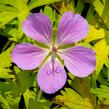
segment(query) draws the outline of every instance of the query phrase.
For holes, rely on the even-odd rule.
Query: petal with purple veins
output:
[[[76,46],[76,47],[71,48],[63,50],[64,51],[59,51],[62,53],[60,54],[64,61],[64,63],[68,70],[74,75],[78,77],[85,77],[89,75],[95,70],[96,64],[95,52],[92,50],[88,48],[80,46]]]
[[[41,43],[46,43],[44,44],[49,43],[51,42],[52,30],[52,25],[49,18],[45,15],[42,13],[33,13],[35,14],[30,14],[27,19],[23,21],[22,25],[22,29],[25,34],[36,40]]]
[[[54,66],[53,68],[55,69],[52,69],[52,62],[50,61],[46,63],[45,62],[45,66],[44,64],[38,73],[37,78],[37,80],[38,84],[42,90],[46,93],[51,94],[56,92],[64,86],[66,82],[67,77],[66,73],[64,69],[61,65],[62,64],[58,63],[55,59]]]
[[[57,37],[57,43],[60,44],[69,44],[79,41],[85,37],[87,35],[88,31],[88,24],[86,20],[79,14],[74,14],[70,11],[68,12],[67,12],[63,14],[59,24],[58,26]]]
[[[26,43],[24,44],[20,44],[16,45],[11,54],[12,59],[15,64],[19,67],[24,70],[31,70],[37,68],[41,63],[43,61],[47,54],[47,51],[43,49],[38,47],[31,44]]]

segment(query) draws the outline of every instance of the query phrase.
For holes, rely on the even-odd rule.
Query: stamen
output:
[[[57,52],[57,48],[56,47],[52,47],[52,51],[55,52]]]

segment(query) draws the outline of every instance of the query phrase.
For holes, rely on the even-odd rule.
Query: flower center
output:
[[[52,52],[57,52],[57,48],[53,46],[52,48]]]

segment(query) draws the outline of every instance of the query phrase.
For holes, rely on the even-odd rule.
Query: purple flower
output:
[[[87,35],[88,31],[88,24],[86,20],[81,16],[78,14],[74,14],[71,12],[67,12],[63,14],[63,15],[58,26],[57,35],[57,37],[55,43],[53,43],[52,32],[52,25],[48,17],[45,15],[41,13],[37,13],[29,15],[29,16],[23,23],[22,28],[25,34],[36,40],[41,43],[48,45],[49,45],[50,49],[46,50],[48,49],[42,48],[31,44],[25,43],[27,44],[20,44],[16,45],[11,54],[14,63],[22,69],[25,70],[31,70],[37,68],[44,60],[46,56],[50,53],[50,55],[47,62],[44,63],[44,64],[39,71],[37,77],[37,82],[40,87],[44,92],[49,93],[49,94],[54,93],[60,89],[65,85],[67,77],[66,73],[63,66],[58,57],[60,57],[63,61],[64,59],[64,64],[69,71],[70,72],[75,76],[80,77],[85,77],[91,74],[95,69],[96,64],[95,53],[94,51],[88,48],[80,46],[76,46],[71,48],[62,49],[58,48],[63,45],[71,44],[81,40],[82,39]]]

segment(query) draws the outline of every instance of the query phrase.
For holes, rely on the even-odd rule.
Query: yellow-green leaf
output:
[[[104,39],[100,41],[96,44],[95,44],[94,48],[96,52],[96,74],[95,72],[96,78],[97,78],[99,74],[99,72],[100,72],[102,68],[104,63],[105,63],[105,59],[106,60],[108,56],[108,52],[109,46],[107,46],[105,40]]]
[[[95,27],[90,25],[89,28],[89,32],[86,38],[85,39],[86,42],[90,42],[95,40],[104,38],[105,33],[104,30],[105,29],[99,29],[99,30],[95,28]]]
[[[84,98],[82,97],[76,92],[72,89],[68,88],[66,88],[64,93],[64,91],[63,90],[62,95],[60,95],[56,96],[56,103],[60,104],[63,103],[64,105],[65,106],[66,106],[72,109],[93,109],[93,107],[89,99],[88,98]]]

